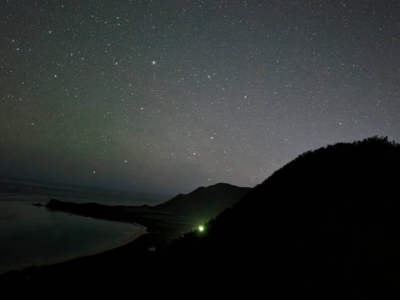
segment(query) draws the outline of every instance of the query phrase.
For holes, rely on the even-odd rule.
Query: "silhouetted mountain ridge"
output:
[[[231,206],[238,201],[252,189],[248,188],[240,187],[224,183],[220,183],[206,187],[200,187],[188,194],[180,194],[165,203],[154,206],[154,209],[162,211],[167,211],[180,214],[195,216],[202,219],[207,220],[215,217],[225,209]]]
[[[276,288],[280,286],[303,289],[314,292],[328,293],[347,291],[351,293],[388,290],[400,284],[400,201],[397,188],[400,177],[400,145],[385,138],[373,137],[358,142],[350,143],[340,143],[304,153],[277,171],[262,183],[250,191],[242,200],[207,224],[204,233],[196,232],[189,233],[179,240],[173,242],[169,250],[172,255],[183,255],[193,257],[205,257],[199,264],[203,269],[217,264],[223,269],[242,274],[252,274],[255,268],[259,270],[268,270],[270,285]],[[265,279],[250,276],[253,283],[262,285]],[[234,267],[229,264],[235,260]]]
[[[224,183],[220,183],[215,185],[207,187],[201,187],[188,194],[180,194],[165,203],[154,206],[144,205],[135,207],[133,206],[114,206],[102,205],[95,203],[86,203],[80,204],[68,202],[63,202],[53,199],[46,205],[47,208],[61,210],[86,215],[106,216],[114,214],[123,215],[128,211],[143,212],[156,211],[162,213],[171,213],[190,217],[197,218],[199,223],[205,222],[215,217],[224,210],[240,200],[245,195],[250,191],[250,188],[244,188]]]

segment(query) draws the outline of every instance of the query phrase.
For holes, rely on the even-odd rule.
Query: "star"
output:
[[[289,1],[272,1],[267,5],[259,6],[263,1],[245,1],[245,15],[239,8],[238,1],[220,1],[210,16],[210,6],[180,0],[182,13],[170,14],[170,1],[153,0],[150,7],[137,1],[120,1],[110,9],[100,5],[94,10],[90,1],[79,1],[82,11],[74,17],[76,22],[71,22],[71,8],[67,1],[32,1],[31,9],[17,1],[3,1],[8,9],[0,9],[3,38],[0,43],[0,153],[4,170],[16,177],[29,166],[29,156],[40,160],[32,178],[44,178],[54,169],[54,181],[100,186],[105,182],[107,186],[162,191],[168,194],[187,192],[202,181],[225,182],[243,186],[253,186],[256,181],[261,182],[301,152],[325,146],[329,143],[348,142],[379,134],[400,141],[400,124],[398,99],[400,86],[394,53],[399,53],[397,17],[400,13],[400,7],[384,1],[372,10],[353,2],[351,11],[334,1],[326,1],[315,10],[304,1],[295,6]],[[370,59],[374,45],[386,45],[376,48],[380,59]],[[276,20],[267,24],[264,19],[273,10]],[[36,16],[46,15],[39,25]],[[326,25],[334,16],[335,26]],[[336,47],[335,40],[347,47]]]

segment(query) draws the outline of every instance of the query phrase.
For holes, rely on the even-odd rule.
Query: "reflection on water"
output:
[[[35,201],[45,203],[50,199],[44,200],[39,198],[5,195],[0,193],[0,271],[28,266],[37,263],[48,262],[59,258],[75,256],[94,251],[115,244],[136,232],[137,227],[131,224],[107,221],[67,214],[62,212],[52,211],[44,207],[38,207],[30,205]]]

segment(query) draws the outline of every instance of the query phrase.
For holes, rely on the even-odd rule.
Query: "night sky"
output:
[[[222,182],[251,187],[261,182],[279,168],[303,152],[333,143],[351,141],[375,135],[385,135],[400,142],[400,5],[398,0],[352,1],[227,0],[223,1],[125,0],[72,0],[34,1],[0,0],[0,177],[24,178],[33,180],[166,193],[188,192],[198,187]]]

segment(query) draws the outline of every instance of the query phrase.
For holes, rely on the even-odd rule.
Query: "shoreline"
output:
[[[120,247],[128,244],[132,242],[141,236],[148,233],[146,227],[137,223],[128,221],[121,221],[119,222],[129,223],[134,225],[139,228],[137,231],[128,237],[116,243],[103,247],[99,249],[70,256],[66,256],[44,261],[39,261],[41,262],[27,264],[9,268],[4,270],[0,270],[0,275],[3,275],[9,272],[16,271],[20,271],[26,269],[26,268],[37,267],[52,265],[60,263],[74,260],[80,258],[91,256],[109,251]]]

